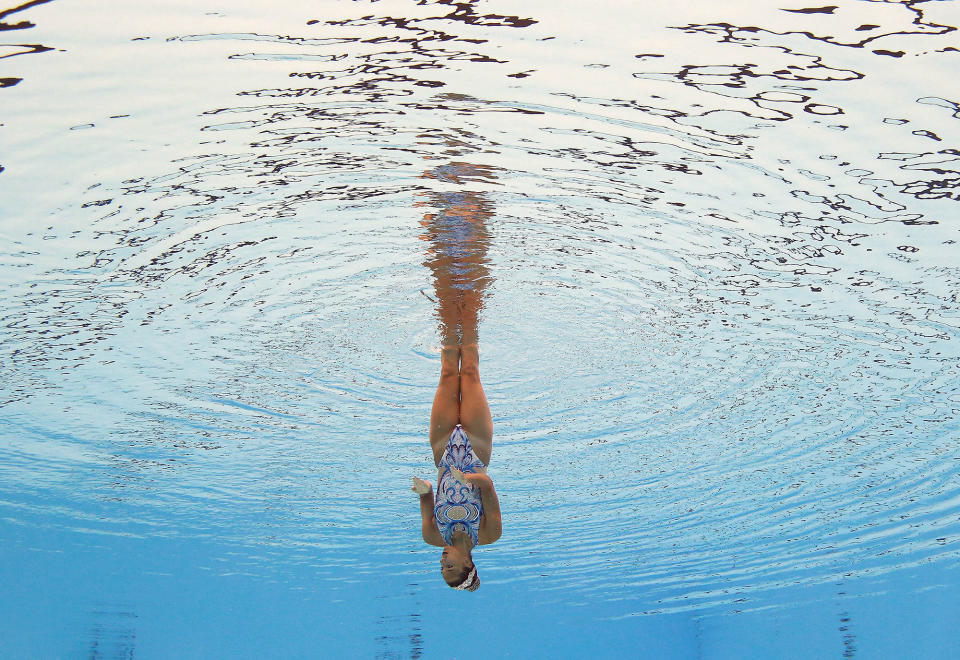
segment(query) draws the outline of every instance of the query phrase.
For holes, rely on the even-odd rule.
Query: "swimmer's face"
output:
[[[468,572],[472,564],[471,560],[461,552],[452,546],[445,546],[441,555],[441,573],[444,580],[449,584],[459,584],[463,579],[464,573]]]

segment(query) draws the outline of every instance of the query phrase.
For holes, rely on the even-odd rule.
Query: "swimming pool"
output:
[[[569,5],[492,2],[159,3],[149,11],[127,4],[52,1],[5,13],[0,166],[3,302],[0,473],[1,636],[9,657],[332,656],[357,657],[598,656],[948,657],[959,617],[954,603],[960,523],[957,256],[958,100],[952,86],[959,16],[956,2],[852,2],[820,7],[706,3]],[[421,543],[409,478],[430,473],[426,426],[440,358],[424,217],[464,203],[483,210],[489,235],[487,296],[480,325],[484,380],[496,427],[492,468],[504,513],[504,537],[476,554],[485,582],[475,594],[452,593],[437,576],[435,552]],[[484,615],[465,631],[441,613],[466,607]],[[463,177],[438,174],[465,164],[479,174]]]

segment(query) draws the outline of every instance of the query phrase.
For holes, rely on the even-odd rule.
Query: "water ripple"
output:
[[[322,19],[263,14],[221,24],[214,14],[123,46],[132,63],[115,76],[182,66],[211,89],[185,90],[174,107],[132,108],[127,86],[105,87],[97,108],[52,125],[21,110],[9,120],[27,136],[0,183],[5,186],[0,272],[7,297],[0,315],[3,437],[0,504],[8,524],[70,534],[82,546],[101,536],[221,543],[205,569],[281,580],[307,565],[319,581],[349,585],[374,572],[384,579],[421,570],[420,555],[385,569],[382,557],[408,552],[418,530],[395,519],[411,506],[401,485],[430,463],[424,433],[438,369],[437,322],[429,262],[432,217],[467,207],[486,220],[489,281],[480,330],[485,381],[498,430],[493,464],[507,523],[503,542],[482,553],[493,580],[538,585],[537,599],[572,604],[618,603],[615,618],[654,613],[760,611],[785,605],[779,594],[849,579],[876,579],[917,567],[955,563],[960,517],[956,462],[959,270],[954,257],[958,103],[949,87],[953,27],[941,23],[930,3],[900,2],[801,8],[689,6],[651,10],[642,26],[624,26],[616,11],[593,11],[596,30],[573,30],[584,9],[530,5],[532,17],[483,12],[479,4],[442,1],[424,5],[341,5]],[[93,83],[67,68],[54,79],[78,97]],[[43,152],[49,186],[25,164]],[[387,528],[397,532],[370,551],[369,538]]]

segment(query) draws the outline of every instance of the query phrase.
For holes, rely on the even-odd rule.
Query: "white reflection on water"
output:
[[[481,327],[488,394],[497,424],[496,476],[505,514],[505,536],[486,556],[482,604],[506,622],[489,644],[511,649],[518,607],[549,608],[551,624],[627,626],[627,635],[679,625],[679,656],[723,614],[741,613],[758,645],[775,626],[816,629],[807,643],[867,655],[892,643],[878,612],[911,609],[916,622],[939,611],[957,556],[958,271],[956,266],[957,106],[950,73],[956,54],[956,2],[914,2],[778,8],[760,3],[588,7],[537,3],[324,3],[322,7],[169,3],[148,13],[128,4],[48,2],[1,18],[35,23],[0,33],[7,48],[0,178],[4,445],[0,473],[8,577],[30,566],[37,577],[15,582],[25,616],[42,620],[65,608],[73,627],[43,649],[5,627],[24,654],[59,653],[118,612],[117,649],[135,638],[148,655],[169,651],[151,633],[186,626],[171,610],[179,589],[216,594],[196,615],[227,601],[242,610],[269,594],[278,604],[263,633],[290,654],[318,640],[275,641],[282,624],[325,611],[324,632],[344,624],[375,653],[442,653],[440,630],[425,612],[442,600],[403,485],[429,457],[424,434],[436,369],[435,328],[420,224],[427,202],[469,192],[491,204],[490,295]],[[420,176],[432,168],[459,161],[497,170],[496,181],[452,182]],[[35,594],[67,580],[74,585],[58,606]],[[220,637],[213,626],[196,624],[186,649]],[[362,621],[328,613],[337,601],[363,607]],[[933,653],[950,627],[943,625],[925,638]],[[727,637],[715,647],[732,654],[738,646]],[[567,651],[587,643],[571,631]],[[151,602],[134,591],[166,593]]]

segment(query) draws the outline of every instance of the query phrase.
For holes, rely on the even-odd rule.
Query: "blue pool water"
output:
[[[0,282],[0,637],[3,657],[664,657],[955,657],[960,511],[960,322],[958,237],[960,5],[952,1],[804,3],[554,3],[365,1],[92,3],[54,1],[0,5]],[[439,368],[436,304],[429,262],[428,217],[464,206],[485,217],[489,279],[480,323],[481,369],[496,428],[491,469],[503,508],[504,538],[475,552],[484,586],[470,595],[447,589],[437,572],[437,550],[422,544],[410,476],[431,477],[427,422]]]

